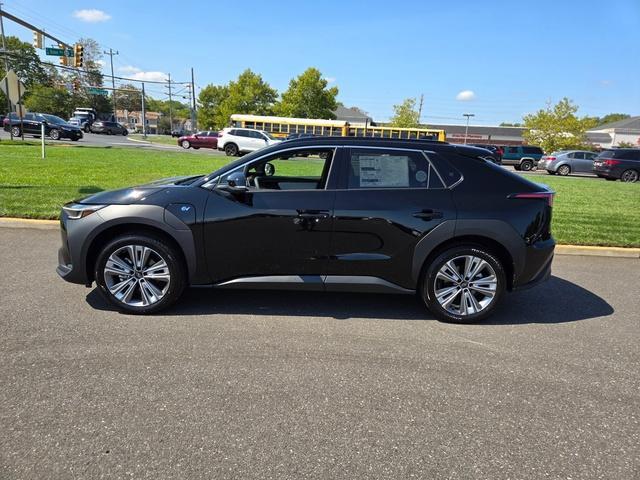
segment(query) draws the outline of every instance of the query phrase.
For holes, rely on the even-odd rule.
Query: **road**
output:
[[[186,151],[194,154],[205,155],[224,156],[223,152],[215,150],[202,148],[197,150],[193,149],[185,150],[177,145],[169,145],[133,140],[126,136],[116,135],[109,135],[89,133],[85,133],[83,138],[76,142],[65,139],[58,141],[54,141],[47,138],[45,142],[49,145],[54,145],[62,143],[67,143],[73,146],[86,146],[110,148],[130,148],[149,149],[169,151]],[[10,134],[0,128],[0,141],[10,141]],[[32,136],[25,136],[25,140],[36,141],[40,139]],[[20,142],[20,139],[15,140]]]
[[[0,228],[0,292],[0,479],[71,478],[278,478],[361,479],[448,478],[453,479],[638,478],[640,460],[639,315],[638,260],[589,257],[556,257],[553,278],[543,286],[510,295],[491,323],[467,326],[435,322],[414,297],[374,295],[190,290],[177,308],[155,317],[128,316],[114,312],[93,290],[63,282],[54,273],[59,232]]]

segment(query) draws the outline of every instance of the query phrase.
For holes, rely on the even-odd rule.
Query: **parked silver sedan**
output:
[[[574,173],[589,173],[593,174],[593,163],[598,154],[593,152],[578,150],[567,150],[565,151],[557,151],[542,157],[538,163],[537,168],[540,170],[545,170],[550,174],[556,174],[564,176]]]

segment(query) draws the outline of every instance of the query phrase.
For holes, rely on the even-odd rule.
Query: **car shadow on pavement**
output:
[[[356,318],[394,320],[435,320],[417,296],[344,293],[331,293],[254,290],[219,290],[204,288],[193,288],[186,291],[178,304],[159,315],[180,316],[214,314],[325,317],[343,320]],[[544,323],[564,323],[610,315],[615,311],[604,299],[573,283],[558,277],[552,277],[549,281],[531,289],[506,295],[499,309],[482,325]],[[85,299],[94,309],[116,311],[115,307],[102,298],[97,289],[93,289]]]

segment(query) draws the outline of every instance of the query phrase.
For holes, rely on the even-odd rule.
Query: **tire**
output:
[[[21,135],[21,131],[19,127],[15,126],[13,127],[11,127],[11,133],[13,137],[18,137]]]
[[[84,130],[85,133],[90,133],[90,127],[87,125],[85,125]]]
[[[515,165],[513,166],[516,171],[521,171],[521,166],[519,165]]]
[[[51,129],[49,133],[49,137],[53,140],[60,140],[60,131],[56,129]]]
[[[113,135],[113,131],[109,129],[106,131],[107,135]]]
[[[182,148],[187,149],[191,148],[189,147],[191,146],[189,141],[187,140],[183,140],[181,143]]]
[[[184,262],[175,248],[162,240],[151,236],[139,234],[129,234],[115,238],[103,247],[98,256],[94,269],[94,276],[98,289],[104,298],[123,312],[135,314],[151,314],[167,308],[175,303],[181,295],[187,283]],[[132,269],[131,251],[136,257],[143,252],[148,252],[146,264],[147,270],[154,269],[149,275],[155,275],[153,279],[143,273],[143,269]],[[166,267],[159,268],[158,264],[163,260]],[[113,262],[114,257],[118,263]]]
[[[123,130],[122,135],[124,136],[128,136],[128,132],[127,130]]]
[[[532,162],[529,160],[523,160],[520,165],[520,169],[523,171],[531,171],[533,168],[534,167],[533,162]]]
[[[620,178],[621,181],[627,183],[633,183],[637,182],[639,178],[639,174],[637,170],[632,169],[628,169],[623,172]]]
[[[570,174],[571,173],[571,169],[570,166],[566,165],[561,165],[557,170],[558,175],[562,176],[566,176]]]
[[[443,251],[433,262],[426,266],[420,285],[420,295],[428,308],[438,320],[453,323],[475,323],[483,320],[492,314],[499,303],[506,286],[506,277],[504,269],[500,261],[486,248],[478,245],[458,245]],[[452,271],[448,264],[454,267],[459,280],[464,271],[467,257],[473,259],[470,270],[476,266],[481,267],[474,277],[476,281],[470,282],[466,279],[455,281],[446,280],[442,270],[453,280],[455,276],[447,272]],[[449,295],[443,295],[443,289],[454,288]],[[475,289],[470,284],[483,289],[485,293]],[[492,279],[480,283],[481,279]],[[465,296],[465,302],[459,301]],[[470,312],[469,307],[474,311]]]
[[[233,143],[229,143],[224,146],[225,155],[230,156],[238,156],[239,153],[237,145]]]

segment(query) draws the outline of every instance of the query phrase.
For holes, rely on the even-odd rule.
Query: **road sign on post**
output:
[[[90,87],[87,89],[87,93],[95,95],[101,95],[106,96],[108,95],[108,91],[106,89],[95,87]]]
[[[66,51],[66,55],[65,53],[65,49],[63,48],[48,47],[45,49],[46,55],[64,57],[73,57],[74,55],[74,50],[71,48],[67,48]]]
[[[9,99],[12,104],[18,104],[20,98],[26,87],[19,79],[15,73],[15,72],[12,68],[6,75],[4,79],[0,83],[0,88],[5,94]]]

